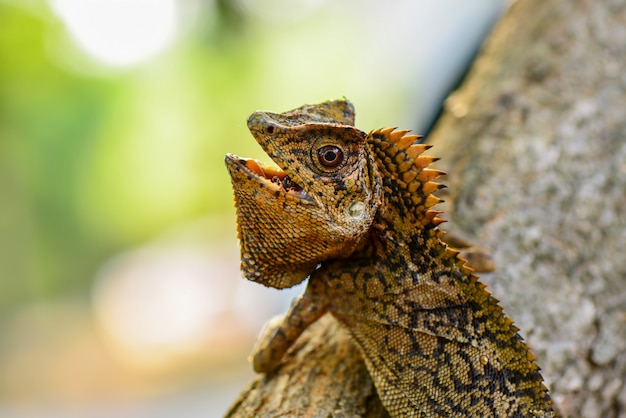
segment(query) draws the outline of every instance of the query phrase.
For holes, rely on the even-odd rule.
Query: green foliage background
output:
[[[400,123],[397,111],[402,101],[386,100],[385,108],[371,101],[402,97],[402,86],[387,82],[377,86],[369,77],[372,69],[350,59],[345,44],[357,36],[350,22],[317,11],[305,21],[271,26],[247,17],[228,2],[218,2],[212,7],[199,7],[194,20],[167,50],[143,65],[128,69],[107,69],[86,56],[72,42],[64,26],[44,1],[0,1],[0,316],[27,302],[70,294],[86,294],[98,266],[111,255],[144,242],[170,226],[201,217],[216,219],[215,227],[202,233],[217,239],[224,234],[235,234],[230,186],[222,160],[226,151],[260,158],[262,154],[244,126],[248,113],[259,108],[283,111],[307,102],[311,103],[345,95],[356,103],[360,120],[369,120],[371,129],[381,122]],[[296,47],[288,40],[298,38]]]

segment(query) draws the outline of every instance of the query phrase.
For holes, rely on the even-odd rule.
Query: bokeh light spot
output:
[[[54,11],[66,25],[69,32],[79,47],[89,55],[102,63],[114,67],[126,67],[138,64],[165,48],[174,37],[176,30],[177,4],[175,0],[50,0]]]

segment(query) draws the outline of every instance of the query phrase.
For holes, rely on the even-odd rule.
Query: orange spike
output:
[[[424,183],[422,187],[422,190],[427,194],[433,193],[433,192],[442,188],[444,186],[439,183],[429,181],[425,183]]]
[[[437,204],[442,202],[442,199],[440,199],[433,195],[428,195],[426,198],[424,203],[427,208],[429,208]]]
[[[395,130],[390,134],[389,135],[389,139],[390,139],[395,142],[397,142],[401,140],[404,136],[406,134],[411,131],[409,130]]]
[[[445,220],[440,218],[436,218],[436,217],[429,222],[435,226],[437,226],[448,221]]]
[[[415,159],[421,154],[425,151],[431,148],[432,146],[428,144],[413,144],[406,149],[406,151],[409,157],[414,160]]]
[[[419,174],[419,178],[424,181],[428,181],[433,180],[437,178],[446,174],[446,172],[440,170],[424,168]]]
[[[381,128],[376,131],[378,133],[384,136],[388,136],[393,132],[395,128],[394,127],[390,127],[388,128]]]
[[[432,210],[427,210],[425,213],[425,219],[430,223],[436,226],[446,221],[437,217],[438,215],[442,213],[443,212]]]
[[[398,142],[398,147],[403,150],[406,149],[414,143],[417,139],[417,135],[404,135]]]
[[[420,156],[416,158],[415,158],[414,162],[415,166],[421,169],[431,165],[435,162],[439,160],[441,158],[429,156]]]
[[[427,210],[426,212],[426,216],[432,219],[433,219],[437,216],[443,213],[442,211],[432,210]]]

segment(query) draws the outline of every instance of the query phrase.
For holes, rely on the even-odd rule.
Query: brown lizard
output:
[[[247,279],[277,288],[287,288],[309,278],[305,292],[292,306],[283,319],[269,324],[253,353],[253,368],[258,372],[270,373],[279,366],[283,355],[305,329],[328,311],[344,325],[360,348],[381,401],[392,417],[447,417],[451,416],[496,417],[554,417],[552,402],[529,348],[522,340],[515,325],[455,251],[442,242],[439,213],[431,208],[441,201],[432,194],[443,186],[433,181],[444,173],[428,168],[437,158],[421,155],[431,146],[415,142],[419,137],[403,130],[379,129],[366,134],[354,127],[354,109],[350,101],[340,100],[299,107],[286,113],[254,112],[248,119],[248,128],[277,166],[267,166],[255,160],[226,155],[226,163],[231,175],[237,212],[243,274]]]

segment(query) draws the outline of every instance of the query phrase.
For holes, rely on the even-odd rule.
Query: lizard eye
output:
[[[339,147],[331,145],[327,145],[317,150],[318,159],[321,165],[328,168],[334,168],[338,166],[342,163],[344,159],[344,155],[343,151]]]

